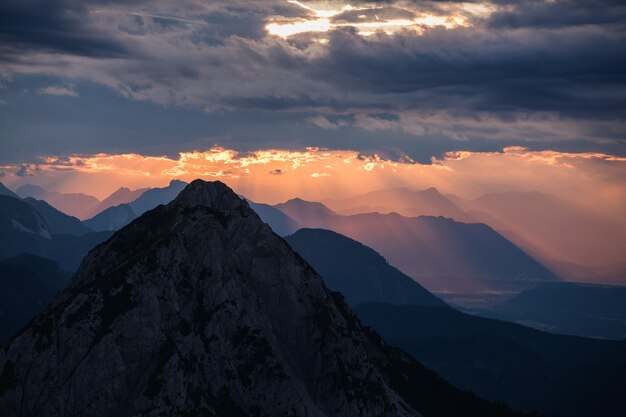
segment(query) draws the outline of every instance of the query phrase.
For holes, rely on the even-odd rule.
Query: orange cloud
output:
[[[35,183],[48,189],[66,192],[83,192],[103,198],[121,185],[133,188],[162,186],[174,178],[189,181],[197,178],[220,179],[248,198],[261,202],[276,203],[296,196],[312,200],[341,197],[392,187],[406,187],[421,189],[433,186],[445,193],[452,193],[471,198],[489,192],[534,190],[551,193],[587,205],[593,205],[595,209],[619,219],[626,210],[626,158],[597,153],[566,153],[551,151],[533,151],[520,147],[509,147],[500,152],[451,152],[427,165],[416,163],[407,157],[399,161],[386,160],[376,155],[363,155],[353,150],[330,150],[310,148],[299,151],[272,149],[242,152],[217,146],[205,151],[183,152],[176,158],[135,154],[114,154],[72,155],[68,157],[42,157],[39,164],[29,166],[29,177],[14,174],[24,166],[20,164],[0,167],[5,174],[3,181],[13,188],[26,183]]]

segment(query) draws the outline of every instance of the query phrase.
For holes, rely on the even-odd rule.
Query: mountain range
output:
[[[55,191],[48,191],[41,187],[31,184],[26,184],[18,188],[15,192],[19,197],[24,198],[31,197],[38,200],[44,200],[53,207],[69,215],[82,219],[86,218],[99,204],[99,200],[95,197],[81,193],[63,193]]]
[[[420,191],[407,188],[391,188],[346,198],[322,200],[328,207],[341,214],[352,215],[374,212],[383,213],[395,212],[408,217],[424,215],[449,217],[461,222],[487,224],[561,276],[585,281],[596,279],[601,283],[603,276],[616,270],[626,269],[622,248],[626,246],[626,230],[623,222],[617,222],[596,210],[546,193],[515,191],[488,193],[473,199],[462,198],[451,194],[442,195],[435,187]],[[623,274],[621,283],[626,283]],[[609,279],[606,283],[615,283]]]
[[[412,279],[393,267],[379,254],[372,249],[358,242],[331,231],[320,229],[308,229],[304,228],[285,238],[292,248],[306,259],[323,278],[331,290],[341,292],[351,305],[367,302],[382,302],[401,305],[406,304],[412,304],[441,307],[447,305]]]
[[[626,381],[626,341],[608,341],[556,335],[508,322],[464,314],[447,306],[414,281],[391,266],[380,254],[351,239],[326,230],[302,229],[286,239],[321,275],[330,288],[342,292],[363,323],[372,326],[391,344],[399,346],[456,385],[495,401],[505,401],[521,410],[538,410],[550,415],[555,413],[562,417],[596,415],[619,417],[626,411],[626,403],[618,393]],[[586,286],[570,283],[553,283],[540,286],[516,297],[504,305],[520,306],[515,311],[534,312],[545,319],[568,317],[570,326],[576,323],[577,310],[589,316],[595,313],[600,320],[623,318],[625,288]],[[552,315],[553,309],[562,314]]]
[[[621,340],[626,338],[626,287],[559,282],[541,285],[523,292],[509,300],[488,310],[476,313],[486,316],[514,322],[555,333],[578,335],[590,337]]]
[[[394,213],[387,214],[371,213],[346,216],[336,214],[320,203],[294,199],[275,206],[304,227],[329,229],[342,234],[369,246],[379,252],[396,267],[432,291],[447,292],[521,291],[541,283],[558,279],[553,273],[518,247],[486,225],[462,223],[448,218],[425,216],[410,218]]]
[[[69,286],[40,314],[0,349],[0,416],[120,415],[303,416],[506,416],[515,414],[503,406],[486,402],[453,387],[401,351],[386,345],[374,332],[361,326],[341,296],[328,290],[319,275],[223,183],[192,182],[173,202],[149,211],[98,246],[85,258]]]
[[[7,196],[0,196],[0,259],[3,259],[27,253],[36,255],[51,259],[58,263],[64,270],[73,271],[77,268],[83,257],[97,244],[108,238],[112,233],[104,232],[97,233],[86,231],[80,223],[75,223],[76,219],[59,212],[42,202],[35,202]],[[68,229],[78,229],[81,235],[69,234]],[[46,215],[40,214],[37,207],[43,211]],[[46,219],[50,219],[50,224]],[[55,233],[59,231],[63,233]]]

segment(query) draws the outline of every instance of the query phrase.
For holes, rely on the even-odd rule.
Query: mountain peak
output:
[[[237,196],[237,194],[225,184],[220,181],[209,182],[199,179],[193,181],[183,189],[175,200],[176,202],[191,205],[201,205],[209,207],[215,210],[226,211],[239,209],[244,203],[247,205],[244,200]]]

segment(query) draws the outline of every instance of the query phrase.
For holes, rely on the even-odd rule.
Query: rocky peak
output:
[[[225,184],[219,181],[211,182],[206,182],[202,180],[195,180],[188,185],[179,195],[174,201],[178,204],[188,206],[199,205],[208,207],[214,210],[223,212],[243,209],[247,208],[252,213],[246,201],[238,196]]]
[[[419,407],[441,407],[442,401],[433,398],[433,389],[441,396],[452,389],[405,355],[387,349],[379,338],[361,326],[341,296],[327,290],[320,276],[224,184],[193,181],[172,203],[150,210],[92,251],[84,260],[69,287],[0,351],[0,416],[49,417],[74,416],[102,417],[111,416],[306,416],[310,417],[341,416],[417,416]],[[441,416],[459,414],[432,413]],[[469,408],[461,401],[459,407]]]

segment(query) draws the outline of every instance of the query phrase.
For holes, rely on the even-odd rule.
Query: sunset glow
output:
[[[291,3],[311,12],[313,17],[309,19],[300,19],[284,20],[268,23],[265,28],[270,34],[286,38],[297,34],[310,32],[317,33],[327,32],[334,29],[345,27],[351,27],[356,29],[361,36],[369,36],[379,31],[389,34],[402,30],[409,29],[419,34],[426,27],[443,27],[449,29],[456,27],[469,25],[469,18],[473,16],[478,17],[485,17],[493,10],[482,5],[468,4],[462,3],[458,9],[450,9],[450,15],[437,15],[422,13],[416,10],[405,10],[413,15],[413,19],[386,19],[379,16],[375,13],[377,9],[382,9],[382,6],[372,5],[368,7],[357,7],[347,4],[335,9],[318,9],[297,1],[288,1]],[[373,16],[359,14],[359,20],[347,22],[340,19],[335,19],[341,12],[364,11],[374,12]]]
[[[133,188],[163,186],[173,179],[189,181],[197,178],[218,179],[227,183],[238,192],[255,201],[271,203],[281,202],[294,197],[317,200],[364,193],[390,187],[408,187],[418,190],[435,186],[442,192],[473,198],[487,192],[497,192],[510,189],[522,191],[535,190],[552,193],[584,205],[593,202],[596,210],[602,210],[609,216],[621,219],[621,214],[626,208],[626,185],[620,180],[626,176],[626,158],[598,153],[567,153],[551,151],[531,151],[522,147],[509,147],[500,152],[476,152],[460,151],[447,153],[442,159],[433,158],[431,164],[419,164],[406,157],[399,161],[386,159],[375,154],[366,155],[350,150],[330,150],[310,148],[299,151],[272,149],[243,152],[221,147],[214,147],[205,151],[182,152],[177,159],[161,156],[146,156],[138,154],[112,154],[74,155],[66,158],[43,157],[40,163],[0,167],[4,175],[4,182],[14,188],[26,183],[39,184],[51,190],[66,192],[84,192],[103,198],[121,186]],[[21,168],[26,170],[28,175],[20,176],[13,174]]]

